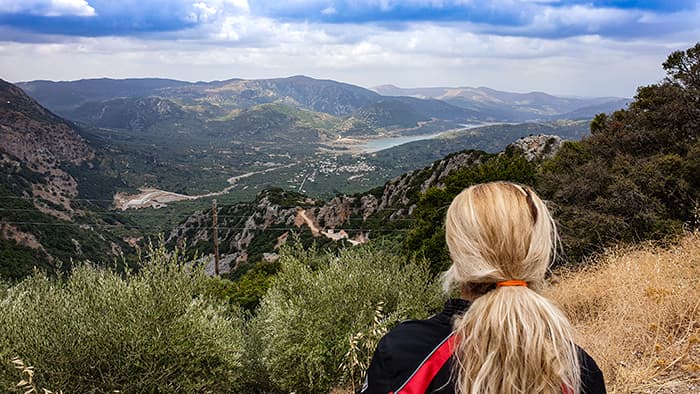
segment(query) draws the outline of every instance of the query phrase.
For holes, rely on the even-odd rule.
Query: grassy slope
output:
[[[700,270],[700,234],[687,236],[679,245],[666,249],[648,246],[625,250],[619,249],[610,251],[585,269],[573,272],[562,272],[560,283],[550,289],[548,296],[558,302],[573,322],[579,334],[578,343],[594,356],[604,373],[609,393],[700,393]]]

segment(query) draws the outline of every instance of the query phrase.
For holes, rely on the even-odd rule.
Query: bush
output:
[[[409,261],[369,246],[356,247],[344,250],[336,257],[318,254],[314,248],[306,252],[298,245],[284,249],[280,258],[281,270],[262,302],[257,316],[251,323],[261,347],[262,362],[274,382],[284,391],[327,392],[333,386],[359,384],[378,340],[389,327],[406,318],[424,318],[441,305],[440,292],[436,282],[430,277],[428,265],[425,261]]]
[[[161,248],[149,251],[150,259],[144,263],[140,272],[121,275],[87,265],[78,266],[68,277],[50,278],[39,272],[1,293],[0,324],[4,333],[0,338],[0,358],[4,367],[0,372],[0,391],[9,392],[14,390],[17,375],[9,362],[16,356],[36,368],[35,380],[38,385],[71,392],[110,392],[114,390],[125,392],[230,392],[240,388],[245,347],[242,316],[227,317],[225,307],[218,306],[201,296],[205,277],[202,271],[182,262],[177,252],[169,255]]]
[[[206,294],[209,295],[223,303],[229,304],[235,311],[241,308],[248,312],[253,312],[259,304],[261,299],[274,280],[275,275],[279,268],[279,264],[275,262],[268,262],[262,261],[257,263],[237,279],[233,280],[223,277],[212,277],[207,279],[207,287]]]

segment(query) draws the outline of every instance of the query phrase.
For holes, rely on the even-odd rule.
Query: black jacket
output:
[[[426,320],[413,320],[402,322],[381,339],[378,345],[368,370],[365,385],[361,392],[365,394],[385,394],[396,391],[411,375],[431,351],[437,347],[452,331],[452,324],[454,316],[465,312],[469,306],[469,302],[459,299],[454,299],[447,301],[442,312]],[[602,394],[606,393],[602,372],[592,358],[580,348],[581,377],[582,381],[582,394]],[[451,367],[449,360],[435,377],[426,392],[443,394],[454,393],[454,386],[450,383]]]

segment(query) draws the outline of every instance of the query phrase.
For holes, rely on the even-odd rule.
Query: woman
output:
[[[606,393],[602,373],[592,358],[573,343],[572,328],[564,315],[537,291],[542,288],[546,271],[555,254],[557,237],[555,225],[543,201],[528,187],[506,182],[496,182],[469,187],[455,198],[447,211],[446,224],[446,239],[452,262],[444,277],[445,290],[449,291],[456,284],[461,291],[461,299],[448,301],[443,312],[427,320],[402,322],[380,341],[369,368],[363,393],[455,393],[470,394],[495,393]]]

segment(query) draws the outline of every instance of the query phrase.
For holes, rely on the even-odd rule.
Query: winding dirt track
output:
[[[128,195],[124,193],[117,193],[114,197],[114,204],[117,209],[125,210],[130,209],[139,209],[151,207],[156,208],[164,207],[168,203],[178,201],[193,200],[221,195],[225,194],[232,190],[240,180],[251,176],[266,173],[285,168],[289,168],[299,163],[295,162],[287,165],[270,168],[263,170],[250,172],[227,179],[229,185],[221,191],[198,195],[186,195],[162,190],[154,188],[143,187],[138,189],[142,192],[134,195]]]

